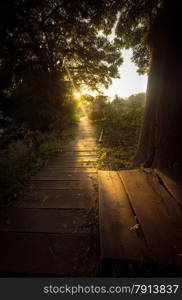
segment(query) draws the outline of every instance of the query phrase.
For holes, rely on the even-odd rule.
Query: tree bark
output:
[[[138,151],[136,159],[137,164],[146,167],[170,167],[176,165],[182,164],[182,79],[182,63],[181,12],[180,5],[177,0],[166,0],[165,4],[160,14],[151,29],[150,42],[152,49],[152,61],[147,90],[146,99],[146,105],[143,124],[140,137]]]

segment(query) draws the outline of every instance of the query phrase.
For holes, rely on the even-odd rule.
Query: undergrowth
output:
[[[72,138],[76,126],[75,124],[66,129],[61,135],[56,132],[42,133],[37,131],[33,133],[29,131],[24,138],[19,140],[13,141],[9,144],[7,148],[0,151],[0,203],[6,203],[15,199],[19,197],[22,193],[24,186],[31,176],[37,172],[40,168],[44,166],[51,156],[60,151],[65,143],[66,143]]]
[[[120,170],[118,169],[132,168],[134,165],[134,159],[136,154],[142,120],[143,119],[145,94],[138,94],[138,95],[129,96],[128,100],[125,100],[117,98],[115,101],[111,102],[106,101],[100,104],[99,101],[89,106],[89,113],[97,131],[98,137],[103,129],[103,135],[102,140],[99,147],[99,153],[98,168],[101,169]]]

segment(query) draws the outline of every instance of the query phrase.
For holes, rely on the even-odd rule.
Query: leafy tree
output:
[[[140,93],[129,96],[127,101],[128,101],[129,104],[134,107],[134,106],[136,107],[141,106],[139,107],[144,107],[145,103],[145,96],[146,94],[142,92]]]
[[[182,65],[181,56],[182,46],[181,35],[179,34],[181,27],[181,12],[179,3],[176,1],[166,1],[163,9],[156,20],[151,29],[152,62],[148,84],[147,99],[143,127],[141,134],[137,158],[138,162],[144,164],[144,166],[154,166],[162,168],[167,167],[171,167],[182,164],[182,148],[181,115],[182,109],[181,86],[181,71]]]
[[[85,103],[92,103],[94,100],[95,99],[94,96],[87,94],[82,94],[81,97],[82,102]]]
[[[118,72],[117,67],[121,64],[122,60],[119,49],[105,37],[97,33],[101,29],[110,4],[102,0],[99,4],[95,1],[91,2],[87,0],[15,0],[2,0],[0,4],[0,32],[1,36],[0,47],[0,72],[1,82],[0,86],[1,110],[15,118],[19,123],[24,122],[31,129],[48,130],[56,117],[60,109],[59,119],[60,117],[64,123],[65,99],[69,100],[67,92],[67,88],[71,89],[72,84],[75,88],[79,88],[83,85],[96,90],[101,85],[107,87],[111,82],[111,78],[118,77]]]
[[[151,50],[149,40],[150,40],[151,28],[164,5],[165,0],[137,0],[139,1],[131,0],[109,0],[111,9],[107,13],[105,18],[107,21],[103,21],[102,26],[103,31],[106,35],[111,33],[114,26],[116,35],[115,40],[115,45],[121,49],[126,48],[124,49],[132,48],[133,52],[133,56],[132,60],[138,67],[138,72],[141,74],[148,73],[150,69],[151,59]]]
[[[0,93],[1,99],[10,98],[15,90],[32,71],[43,73],[54,81],[64,82],[66,75],[66,65],[76,86],[85,85],[92,88],[97,89],[100,83],[108,87],[112,77],[117,77],[117,67],[122,61],[119,48],[133,48],[133,60],[138,66],[140,73],[149,72],[149,77],[144,121],[139,146],[137,161],[148,167],[152,166],[167,167],[182,163],[182,135],[180,128],[182,107],[181,92],[181,57],[182,47],[181,37],[179,33],[181,28],[181,8],[178,0],[144,0],[140,1],[128,0],[106,0],[96,1],[80,0],[76,1],[72,0],[2,0],[0,6],[0,32],[1,36],[0,47],[0,70],[1,80]],[[99,31],[109,35],[115,23],[117,36],[114,43],[108,41]],[[64,97],[64,92],[58,102],[57,96],[53,103],[61,102]],[[65,91],[63,86],[60,90]]]
[[[22,78],[22,73],[28,69],[32,70],[33,67],[58,76],[65,72],[64,64],[68,67],[75,83],[80,85],[81,83],[95,88],[101,83],[108,87],[111,81],[111,77],[118,77],[117,67],[122,61],[119,50],[103,36],[98,35],[99,24],[103,21],[99,19],[106,13],[107,6],[104,1],[100,1],[99,5],[95,1],[91,2],[82,0],[77,1],[69,0],[51,0],[39,1],[21,0],[6,1],[2,0],[0,9],[1,13],[1,20],[0,31],[2,36],[0,57],[3,70],[9,66],[14,75],[13,79],[15,83]]]
[[[156,167],[163,168],[182,164],[182,139],[181,122],[182,114],[181,83],[181,76],[182,62],[181,58],[182,46],[182,39],[180,34],[181,26],[181,11],[180,2],[176,0],[144,0],[140,1],[128,0],[122,1],[116,0],[115,4],[118,8],[118,21],[116,25],[116,36],[115,43],[122,48],[127,48],[131,47],[133,50],[133,61],[138,65],[140,73],[148,72],[149,76],[146,100],[146,105],[143,125],[138,148],[137,163],[142,164],[147,167]]]
[[[90,101],[90,98],[88,98],[90,103],[89,104],[87,107],[88,114],[90,118],[95,120],[97,119],[101,119],[105,118],[108,110],[109,102],[109,97],[102,94],[100,94],[98,95]]]
[[[164,1],[162,0],[151,0],[137,1],[133,0],[129,1],[125,0],[127,1],[122,1],[122,5],[120,3],[119,16],[116,28],[116,37],[115,41],[118,46],[126,48],[133,48],[133,56],[132,61],[138,65],[138,72],[141,74],[148,73],[150,69],[151,57],[151,49],[149,45],[149,38],[151,27],[160,11],[163,5]]]

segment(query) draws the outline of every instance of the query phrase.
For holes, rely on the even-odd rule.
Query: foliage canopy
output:
[[[104,32],[107,34],[111,33],[114,25],[116,34],[115,41],[115,46],[122,48],[133,48],[133,56],[132,60],[138,67],[138,73],[143,74],[149,72],[151,53],[151,36],[152,28],[154,21],[159,14],[163,7],[165,0],[114,0],[110,1],[112,8],[109,13],[110,14],[109,19],[111,21],[104,24]]]
[[[35,1],[29,0],[3,0],[0,5],[1,23],[0,27],[1,39],[1,48],[0,52],[1,66],[1,70],[7,70],[6,82],[9,74],[9,83],[12,79],[12,72],[14,84],[22,78],[22,73],[26,72],[34,68],[49,73],[65,76],[65,72],[64,63],[68,66],[75,83],[79,85],[83,83],[94,89],[100,83],[108,86],[111,81],[111,77],[118,77],[117,67],[122,61],[119,49],[104,37],[97,33],[100,28],[108,6],[104,1],[96,1],[80,0],[76,1],[70,0],[39,0]]]

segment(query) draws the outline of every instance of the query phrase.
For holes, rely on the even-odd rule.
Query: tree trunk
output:
[[[182,56],[181,19],[181,12],[179,2],[175,0],[166,0],[164,7],[151,29],[150,39],[152,50],[152,62],[151,69],[148,81],[148,85],[146,99],[146,105],[144,119],[140,137],[138,151],[136,160],[138,164],[142,165],[145,167],[170,167],[178,164],[182,164],[182,87]]]

